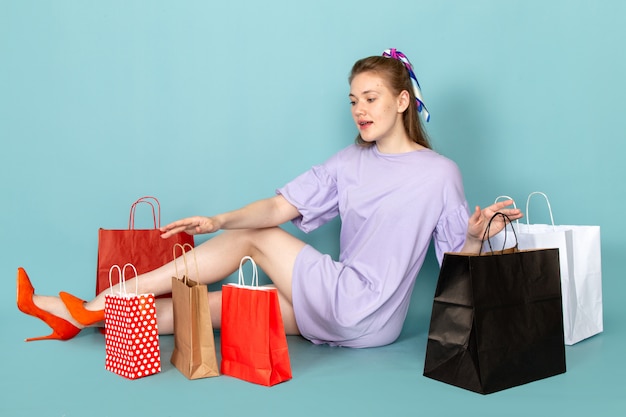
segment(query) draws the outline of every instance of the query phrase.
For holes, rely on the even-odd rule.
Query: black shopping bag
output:
[[[558,249],[518,251],[516,247],[511,250],[478,254],[446,253],[443,260],[433,304],[425,361],[424,376],[479,393],[487,394],[566,372],[562,305]]]

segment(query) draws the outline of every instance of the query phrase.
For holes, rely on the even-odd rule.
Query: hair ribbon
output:
[[[430,115],[424,103],[419,83],[415,75],[412,65],[406,56],[406,55],[399,51],[394,48],[391,48],[384,51],[382,55],[383,57],[392,58],[397,60],[403,63],[409,73],[413,88],[416,99],[418,112],[422,114],[422,115],[427,123],[430,119]]]

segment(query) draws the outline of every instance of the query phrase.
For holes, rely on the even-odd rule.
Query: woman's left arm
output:
[[[517,220],[524,216],[518,208],[506,208],[514,204],[512,200],[508,200],[495,203],[481,210],[479,206],[477,206],[469,219],[466,240],[462,250],[465,253],[479,253],[482,247],[482,240],[486,227],[493,216],[498,212],[505,214],[510,220]],[[493,221],[490,228],[490,237],[501,231],[506,225],[506,221],[502,216],[498,216]]]

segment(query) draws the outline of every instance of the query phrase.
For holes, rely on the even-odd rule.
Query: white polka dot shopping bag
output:
[[[109,293],[105,295],[105,345],[106,349],[105,368],[110,371],[129,379],[136,379],[155,374],[161,371],[161,366],[157,320],[154,294],[137,294],[137,284],[134,293],[127,293],[125,272],[128,267],[137,275],[135,267],[131,264],[126,264],[122,269],[117,265],[112,266],[109,272],[110,277],[116,269],[120,276],[119,292],[114,292],[112,288]]]

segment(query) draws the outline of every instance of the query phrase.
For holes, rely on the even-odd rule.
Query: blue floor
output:
[[[104,370],[104,341],[102,335],[91,328],[69,342],[48,341],[24,343],[23,338],[46,333],[48,329],[38,321],[18,312],[14,303],[14,278],[6,277],[3,294],[1,357],[0,416],[109,416],[139,414],[147,416],[213,415],[222,416],[308,416],[325,415],[394,416],[398,415],[489,416],[618,416],[626,414],[626,386],[624,358],[626,335],[622,312],[611,293],[605,296],[605,332],[566,349],[567,373],[484,396],[422,377],[431,298],[436,277],[420,276],[404,331],[397,343],[381,348],[357,350],[314,345],[298,337],[288,337],[294,379],[270,388],[255,385],[226,376],[189,381],[168,362],[174,345],[172,335],[160,338],[163,368],[160,374],[132,381]],[[617,275],[610,272],[603,280],[617,283]],[[219,333],[215,341],[219,347]]]

